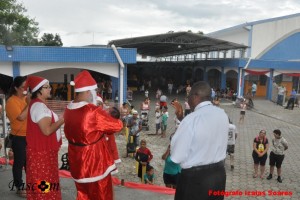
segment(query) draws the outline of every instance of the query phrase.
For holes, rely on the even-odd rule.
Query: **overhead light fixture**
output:
[[[10,45],[6,45],[6,47],[5,45],[6,51],[13,51],[13,47]]]

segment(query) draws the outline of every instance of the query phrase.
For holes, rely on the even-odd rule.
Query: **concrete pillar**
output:
[[[204,72],[203,77],[204,81],[206,81],[207,83],[208,79],[208,74],[206,66],[204,66]]]
[[[273,83],[274,69],[270,69],[270,75],[267,80],[267,98],[268,100],[272,100],[272,95]]]
[[[224,67],[221,67],[221,89],[225,89],[226,87],[226,74],[224,70]]]
[[[127,68],[128,68],[126,64],[125,65],[123,71],[124,75],[123,82],[123,99],[125,103],[127,100]],[[122,101],[121,103],[123,103]]]
[[[115,77],[111,77],[112,85],[112,100],[115,101],[115,100],[116,94],[115,96],[117,89],[119,93],[119,91],[120,91],[118,87],[119,85],[119,79]]]
[[[245,72],[243,68],[238,68],[238,75],[237,86],[238,90],[237,92],[238,96],[244,96],[244,76]]]
[[[13,77],[14,79],[16,76],[20,76],[20,62],[12,62]]]

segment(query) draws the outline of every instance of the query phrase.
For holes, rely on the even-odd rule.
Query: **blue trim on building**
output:
[[[281,41],[275,45],[267,52],[260,57],[260,59],[269,60],[279,60],[277,59],[284,60],[299,60],[300,58],[300,32],[299,32],[292,35]]]
[[[90,48],[84,47],[80,48],[62,47],[35,47],[13,46],[13,51],[7,51],[3,44],[0,48],[0,61],[7,61],[30,62],[77,62],[100,63],[119,63],[112,49],[110,48]],[[137,50],[132,48],[119,48],[118,51],[123,62],[127,64],[132,64],[136,63],[136,58]]]
[[[300,69],[300,61],[291,61],[273,60],[268,60],[256,59],[252,59],[249,65],[248,64],[248,69],[261,69],[268,70],[271,68],[275,70],[294,70],[299,71]],[[247,59],[241,59],[240,58],[238,67],[243,67],[246,65],[247,61]]]

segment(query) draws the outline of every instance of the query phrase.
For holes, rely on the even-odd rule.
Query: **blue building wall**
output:
[[[264,54],[262,55],[260,59],[269,60],[291,60],[300,59],[300,32],[293,34],[281,41],[275,45],[269,50]]]
[[[77,62],[100,63],[119,63],[112,49],[110,48],[86,48],[56,47],[33,47],[17,46],[13,46],[13,51],[7,51],[4,45],[0,45],[0,61],[5,61],[28,62]],[[124,63],[129,64],[136,63],[136,49],[123,48],[119,48],[118,51]]]

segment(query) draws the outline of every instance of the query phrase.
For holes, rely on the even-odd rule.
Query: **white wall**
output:
[[[61,69],[48,70],[40,72],[38,72],[31,75],[34,75],[43,77],[47,79],[51,82],[54,82],[59,83],[64,82],[64,74],[67,74],[67,82],[70,83],[71,75],[72,73],[74,76],[74,77],[79,73],[81,69],[77,69],[73,68],[71,69],[67,69],[59,68]]]
[[[300,29],[300,16],[296,17],[279,20],[260,24],[258,24],[253,27],[252,40],[252,53],[251,57],[255,58],[259,58],[262,55],[272,47],[283,39]]]
[[[12,63],[10,62],[0,62],[0,68],[1,72],[0,73],[8,76],[13,77]]]
[[[240,27],[240,28],[232,30],[224,30],[224,33],[222,30],[218,32],[210,34],[208,34],[209,37],[213,37],[214,38],[219,39],[244,45],[248,46],[248,35],[249,31],[246,29],[242,27]],[[240,53],[239,51],[235,51],[235,57],[240,57]],[[229,52],[227,54],[227,58],[230,58],[232,54],[233,53]],[[223,57],[221,53],[219,57]],[[247,48],[246,52],[248,50]],[[247,55],[247,54],[248,53],[244,54]]]
[[[72,74],[76,75],[82,69],[86,69],[90,70],[109,75],[115,77],[119,77],[118,64],[98,63],[46,63],[24,62],[20,64],[20,75],[23,76],[33,74],[39,75],[49,79],[50,80],[54,82],[62,82],[64,74],[68,74],[68,78],[70,74]]]
[[[241,28],[230,31],[218,32],[214,34],[209,34],[208,36],[223,40],[240,44],[247,45],[248,45],[248,31],[245,29],[241,27]]]

